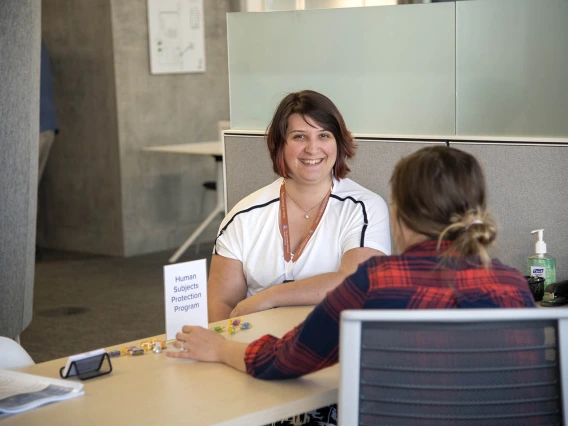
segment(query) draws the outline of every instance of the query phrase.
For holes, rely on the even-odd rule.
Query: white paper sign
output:
[[[166,339],[169,340],[175,339],[176,333],[181,331],[183,325],[196,325],[208,328],[207,300],[207,282],[206,259],[199,260],[164,266],[164,282],[166,325]]]
[[[205,57],[203,0],[147,0],[151,74],[157,74],[199,72],[205,72]]]

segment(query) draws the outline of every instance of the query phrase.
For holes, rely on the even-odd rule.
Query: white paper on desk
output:
[[[207,280],[206,259],[199,260],[164,266],[164,282],[166,325],[166,339],[169,340],[175,339],[176,333],[181,331],[184,325],[195,325],[204,327],[208,327],[207,300]]]
[[[25,411],[47,403],[68,399],[84,394],[82,383],[67,381],[39,376],[8,370],[0,369],[0,415],[16,413]]]

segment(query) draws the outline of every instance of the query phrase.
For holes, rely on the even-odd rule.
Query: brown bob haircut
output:
[[[355,155],[356,145],[350,132],[346,127],[344,120],[338,109],[329,98],[317,92],[309,90],[302,91],[291,93],[285,96],[278,106],[266,133],[267,144],[275,173],[285,178],[289,176],[284,159],[284,149],[289,117],[294,114],[299,114],[305,119],[309,117],[324,129],[332,133],[337,143],[337,157],[333,172],[335,179],[345,178],[350,171],[346,163],[347,159],[351,158]]]

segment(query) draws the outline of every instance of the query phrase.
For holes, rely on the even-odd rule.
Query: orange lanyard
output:
[[[280,229],[283,240],[284,259],[287,263],[291,261],[296,262],[299,258],[315,231],[324,213],[332,191],[333,185],[332,186],[323,200],[319,209],[315,220],[305,238],[292,258],[290,243],[290,238],[288,220],[286,200],[285,181],[283,181],[280,190],[280,206],[281,214]]]

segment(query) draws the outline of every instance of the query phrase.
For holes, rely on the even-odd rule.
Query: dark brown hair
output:
[[[267,144],[275,173],[283,177],[289,177],[284,160],[284,149],[289,117],[294,114],[300,114],[305,120],[308,116],[325,130],[332,133],[337,143],[337,156],[334,168],[334,178],[339,179],[345,178],[350,170],[345,161],[355,155],[356,145],[350,132],[346,127],[344,120],[337,108],[329,98],[317,92],[309,90],[291,93],[284,97],[278,106],[267,129],[266,136]]]
[[[486,249],[496,239],[496,225],[486,210],[486,191],[484,175],[480,165],[472,155],[454,148],[443,146],[434,146],[421,149],[399,161],[391,177],[392,200],[395,205],[398,217],[393,219],[400,220],[410,229],[431,239],[437,239],[439,243],[443,239],[454,240],[449,251],[462,256],[479,256],[484,264],[488,264],[490,259]]]

